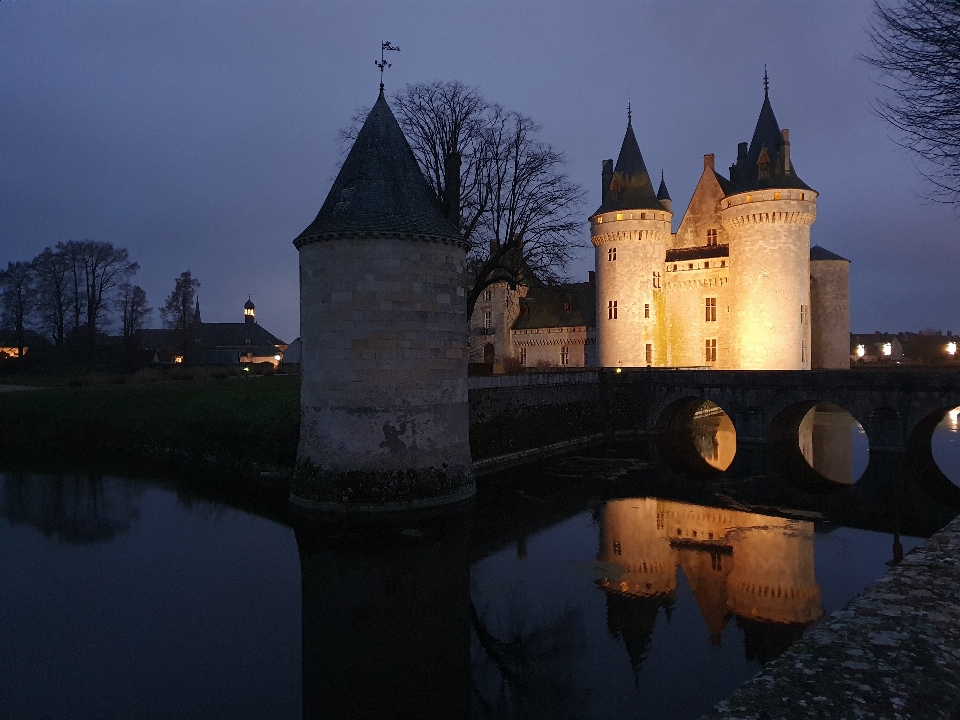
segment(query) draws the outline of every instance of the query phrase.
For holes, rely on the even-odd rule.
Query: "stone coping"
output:
[[[599,371],[595,369],[571,369],[551,372],[510,374],[468,377],[468,390],[553,385],[590,384],[599,383]]]
[[[960,717],[960,520],[959,516],[843,608],[822,621],[798,642],[700,720],[783,720],[825,718],[836,720],[870,718],[898,720],[955,720]]]

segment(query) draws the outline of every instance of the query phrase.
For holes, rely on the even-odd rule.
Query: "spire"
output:
[[[196,298],[194,317],[193,323],[198,326],[201,324],[201,317],[199,301],[199,295]]]
[[[424,177],[413,153],[382,92],[380,92],[337,176],[315,220],[294,241],[298,248],[322,235],[363,232],[426,235],[460,240],[460,234],[444,215],[436,196]]]
[[[773,111],[768,92],[768,80],[765,69],[765,94],[759,117],[748,149],[745,154],[738,152],[737,162],[731,169],[731,181],[734,186],[733,191],[736,193],[765,188],[786,188],[811,189],[796,174],[789,152],[789,146]]]
[[[769,81],[768,77],[766,63],[764,66],[764,87],[765,97],[768,97],[769,85]]]
[[[599,213],[624,209],[663,209],[656,195],[632,126],[632,108],[628,103],[628,123],[618,158],[609,183],[605,189],[602,206],[595,212]]]
[[[662,201],[665,200],[671,200],[667,187],[665,183],[663,169],[661,172],[661,182],[657,194],[657,199]]]

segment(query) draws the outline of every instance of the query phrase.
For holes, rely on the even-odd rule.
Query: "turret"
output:
[[[597,327],[598,361],[604,367],[664,365],[666,361],[665,297],[662,291],[662,275],[666,250],[670,238],[672,214],[665,184],[661,183],[666,203],[662,202],[655,192],[632,127],[632,114],[628,109],[628,124],[616,165],[604,160],[602,204],[590,217],[592,242],[596,249]]]
[[[420,170],[415,157],[381,90],[315,220],[294,240],[300,259],[301,327],[301,432],[291,500],[303,507],[342,511],[396,510],[439,505],[469,498],[474,492],[468,434],[467,373],[467,326],[464,273],[467,247],[456,225],[458,158],[454,156],[447,161],[448,203],[443,207]]]
[[[663,171],[661,171],[661,182],[657,194],[657,198],[666,210],[672,212],[672,201],[665,183]]]
[[[731,168],[731,190],[721,202],[721,222],[729,237],[730,293],[732,309],[733,351],[735,366],[744,369],[809,369],[811,364],[810,303],[810,228],[815,219],[817,193],[800,179],[790,156],[789,132],[779,127],[766,90],[765,97],[751,142],[739,144],[737,161]]]
[[[250,296],[248,296],[248,300],[244,305],[244,320],[246,324],[256,324],[255,311],[255,306],[252,301]]]

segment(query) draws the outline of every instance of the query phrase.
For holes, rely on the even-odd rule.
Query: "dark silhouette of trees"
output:
[[[201,282],[193,277],[191,271],[187,270],[176,279],[174,289],[167,298],[164,306],[161,311],[165,327],[176,331],[180,348],[185,348],[189,342],[197,290]]]
[[[15,341],[19,357],[23,357],[26,340],[25,336],[27,320],[32,310],[34,299],[33,281],[30,263],[19,262],[9,262],[6,270],[0,271],[0,321],[3,327],[12,331]]]
[[[423,172],[448,216],[460,226],[463,238],[469,243],[467,306],[469,317],[481,292],[495,282],[508,282],[512,287],[530,280],[532,275],[546,282],[562,282],[568,264],[576,255],[577,231],[583,226],[578,211],[585,193],[563,173],[564,155],[536,137],[541,128],[528,117],[485,101],[476,89],[458,82],[457,81],[410,85],[392,95],[391,104]],[[340,136],[345,143],[354,139],[368,112],[361,109]],[[456,191],[459,187],[459,207],[454,207]]]
[[[95,336],[100,326],[105,311],[109,309],[113,294],[125,282],[139,270],[139,264],[130,261],[127,249],[116,247],[110,242],[86,240],[81,242],[75,257],[79,264],[83,279],[83,296],[87,330],[91,337]]]
[[[895,4],[876,0],[871,27],[873,53],[863,58],[882,72],[889,97],[878,99],[876,105],[877,112],[902,134],[902,144],[915,152],[930,168],[921,171],[934,187],[933,196],[947,202],[960,203],[960,4],[953,0],[900,0]]]
[[[145,326],[152,313],[152,309],[148,304],[145,291],[141,287],[124,282],[119,288],[118,306],[121,313],[121,330],[123,339],[129,339],[137,335]]]
[[[51,338],[58,349],[64,346],[67,314],[76,300],[71,291],[71,269],[67,256],[63,252],[46,247],[31,263],[36,289],[36,299],[35,310],[38,328]]]

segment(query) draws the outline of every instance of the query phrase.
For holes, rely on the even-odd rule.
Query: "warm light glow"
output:
[[[173,358],[174,365],[175,364],[182,364],[183,362],[183,356],[177,356]]]
[[[616,218],[619,222],[619,220],[623,220],[623,215],[622,213],[618,213],[616,214]]]
[[[244,372],[249,372],[250,368],[249,367],[245,367],[243,368]]]
[[[957,348],[957,342],[949,342],[946,346],[946,352],[952,356],[956,354]]]
[[[882,354],[885,356],[890,356],[892,353],[892,344],[889,342],[882,344]]]
[[[282,358],[280,354],[274,356],[274,360],[277,362],[280,362]]]
[[[859,344],[856,348],[856,354],[858,358],[862,358],[865,354],[865,347],[863,344]]]
[[[603,217],[601,216],[600,215],[597,219],[597,223],[600,224],[603,222]]]
[[[245,308],[244,311],[244,315],[247,316],[253,316],[256,314],[255,313],[254,309],[250,308]]]
[[[615,370],[615,373],[620,374],[622,372],[621,368],[617,367]]]

